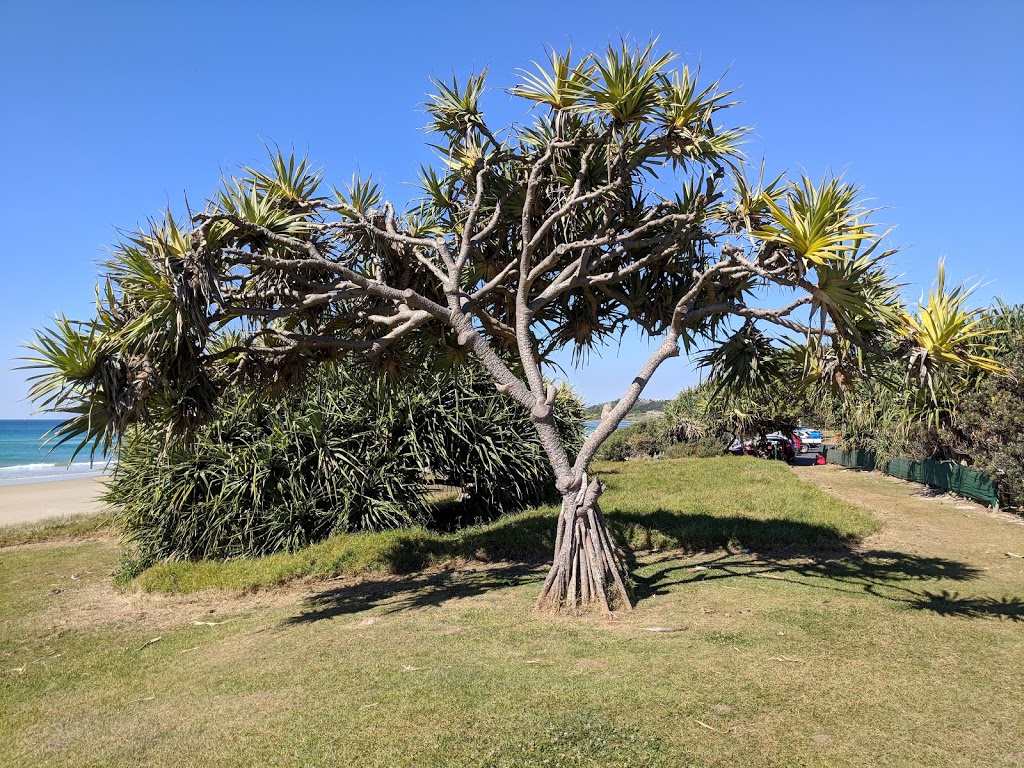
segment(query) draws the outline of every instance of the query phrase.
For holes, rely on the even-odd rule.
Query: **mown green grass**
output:
[[[877,528],[877,522],[866,510],[840,501],[795,478],[786,465],[747,458],[725,457],[707,460],[682,460],[599,465],[598,471],[608,488],[601,502],[618,543],[631,550],[664,549],[704,550],[728,546],[752,550],[831,550],[847,547]],[[427,566],[462,559],[489,561],[535,561],[551,557],[558,509],[547,507],[510,516],[490,524],[469,527],[453,534],[440,534],[420,528],[374,533],[341,534],[294,553],[225,561],[177,562],[158,564],[138,576],[133,583],[144,591],[187,593],[207,589],[248,590],[270,587],[301,579],[317,580],[374,573],[399,574],[420,570]]]
[[[539,614],[532,610],[545,564],[464,564],[380,580],[342,580],[296,592],[267,590],[247,597],[225,592],[178,596],[120,592],[110,584],[118,553],[114,540],[66,541],[0,551],[0,766],[421,766],[493,768],[532,766],[752,766],[1018,766],[1024,761],[1020,732],[1024,702],[1013,682],[1024,677],[1024,562],[1002,553],[1024,551],[1024,528],[950,506],[903,498],[903,487],[850,473],[842,476],[851,488],[863,484],[890,522],[851,551],[842,542],[876,527],[863,508],[824,504],[809,514],[800,498],[806,491],[782,465],[697,461],[616,466],[605,501],[622,535],[669,543],[693,532],[687,552],[663,549],[638,554],[633,567],[639,599],[636,609],[610,620]],[[794,541],[771,531],[774,513]],[[367,567],[391,563],[367,554]],[[818,540],[837,548],[812,552]],[[690,489],[671,521],[682,488]],[[709,549],[723,540],[733,549]],[[757,541],[765,549],[742,552]]]

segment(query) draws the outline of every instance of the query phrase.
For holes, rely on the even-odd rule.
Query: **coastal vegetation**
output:
[[[917,462],[927,459],[973,466],[991,475],[999,485],[999,506],[1014,509],[1024,504],[1024,378],[1024,307],[999,303],[982,313],[967,308],[973,293],[960,287],[947,294],[940,286],[916,313],[928,327],[938,329],[962,326],[979,339],[1002,370],[951,368],[934,378],[914,379],[899,358],[876,361],[871,376],[861,376],[839,391],[823,391],[813,385],[796,359],[781,358],[775,375],[762,386],[738,390],[722,386],[713,373],[708,382],[684,390],[654,418],[618,431],[602,446],[599,457],[613,461],[653,456],[720,455],[732,441],[775,431],[789,432],[802,423],[828,428],[847,449],[870,451],[879,465],[898,455]],[[948,294],[948,303],[937,298]]]
[[[165,444],[165,425],[150,423],[133,426],[117,450],[117,465],[104,494],[126,543],[126,572],[135,573],[159,561],[227,558],[294,551],[340,532],[383,530],[417,525],[438,531],[494,518],[558,499],[554,478],[527,414],[497,393],[478,365],[466,364],[456,376],[426,364],[407,371],[399,384],[370,376],[358,368],[328,365],[315,371],[298,386],[273,399],[258,391],[237,390],[218,400],[216,416],[184,439]],[[566,445],[577,449],[582,441],[581,406],[568,388],[561,388],[553,403],[554,421]]]
[[[999,484],[1000,507],[1024,509],[1024,306],[1000,304],[975,330],[984,336],[992,357],[1002,365],[1008,375],[993,375],[986,371],[946,371],[946,379],[932,392],[902,385],[902,371],[890,365],[872,378],[858,381],[843,398],[827,398],[822,404],[828,421],[840,435],[844,447],[872,451],[879,463],[899,455],[918,461],[929,459],[968,464],[991,474]],[[953,317],[966,315],[962,299],[948,310]]]
[[[879,359],[897,359],[922,387],[934,387],[948,368],[998,368],[971,322],[935,329],[900,297],[900,286],[887,270],[883,239],[855,186],[841,179],[767,179],[744,164],[745,129],[728,121],[732,92],[678,62],[676,54],[624,42],[576,59],[570,50],[520,72],[508,93],[532,109],[530,120],[500,127],[485,119],[486,73],[436,82],[426,104],[429,138],[441,162],[420,172],[421,199],[398,209],[371,178],[356,176],[342,188],[325,186],[322,172],[305,160],[273,151],[268,169],[241,168],[187,221],[169,215],[122,239],[103,268],[96,317],[79,323],[62,318],[36,336],[32,396],[42,407],[69,415],[62,436],[101,447],[156,422],[165,441],[187,440],[217,416],[217,403],[239,386],[276,394],[296,386],[320,365],[343,363],[398,381],[425,360],[459,367],[472,358],[486,371],[495,390],[530,419],[560,495],[551,566],[537,603],[555,610],[632,607],[623,554],[616,547],[599,502],[605,487],[591,463],[666,359],[702,347],[717,379],[730,388],[755,389],[776,378],[783,360],[798,360],[805,377],[823,389],[845,387]],[[559,389],[545,376],[559,350],[579,356],[630,328],[657,342],[628,387],[580,447],[560,433],[554,411]]]
[[[723,455],[735,439],[746,439],[776,431],[790,432],[803,422],[817,423],[820,410],[815,401],[824,396],[812,383],[804,380],[799,362],[791,357],[777,362],[777,370],[757,386],[738,390],[730,388],[717,378],[685,389],[665,405],[660,415],[618,431],[605,442],[599,454],[600,458],[612,461],[659,456],[682,457],[707,457]]]

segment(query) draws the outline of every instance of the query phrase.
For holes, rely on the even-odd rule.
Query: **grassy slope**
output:
[[[696,533],[708,544],[732,537],[741,544],[769,529],[773,513],[792,518],[781,532],[816,531],[788,553],[705,550],[647,553],[637,562],[638,608],[612,621],[545,617],[530,612],[544,569],[508,564],[395,578],[384,585],[343,581],[296,604],[117,594],[109,586],[116,553],[110,541],[36,545],[0,551],[0,765],[266,765],[455,766],[620,765],[640,766],[1019,765],[1024,756],[1019,734],[1024,708],[1016,683],[1024,674],[1020,595],[1024,582],[1024,561],[1003,557],[1002,551],[1024,552],[1024,528],[931,502],[910,502],[899,485],[869,489],[888,522],[857,551],[810,552],[814,538],[831,529],[850,536],[873,527],[869,515],[796,482],[781,465],[693,461],[619,466],[604,504],[622,531],[655,530],[668,542],[690,526],[678,512],[697,512]]]
[[[869,514],[833,498],[804,483],[795,482],[785,464],[727,457],[699,462],[659,462],[599,465],[599,470],[609,489],[601,501],[617,539],[631,549],[670,548],[715,548],[732,544],[741,549],[833,549],[844,546],[878,526]],[[436,534],[421,529],[341,535],[296,553],[226,562],[168,563],[151,568],[135,581],[145,591],[190,592],[208,588],[253,589],[305,578],[323,579],[376,572],[407,573],[453,559],[502,560],[544,560],[553,552],[556,507],[527,512],[451,535]]]

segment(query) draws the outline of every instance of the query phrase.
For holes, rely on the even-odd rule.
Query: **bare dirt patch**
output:
[[[381,575],[339,578],[326,581],[295,582],[259,591],[206,591],[184,595],[168,595],[117,588],[105,570],[68,574],[50,589],[51,597],[39,620],[56,632],[113,624],[127,627],[133,625],[162,629],[191,624],[215,626],[227,616],[258,610],[302,604],[305,609],[292,621],[302,623],[358,612],[374,606],[384,613],[437,606],[441,603],[470,598],[497,598],[501,593],[495,587],[511,586],[536,578],[541,571],[534,565],[465,561],[432,567],[416,574],[405,576]],[[25,546],[42,547],[55,545],[44,543]]]
[[[40,620],[55,631],[93,627],[111,623],[123,626],[141,625],[157,629],[169,628],[193,622],[212,622],[221,614],[242,612],[256,608],[286,605],[302,600],[313,591],[307,588],[288,587],[256,594],[205,594],[181,596],[148,594],[121,590],[113,586],[109,577],[55,594]]]

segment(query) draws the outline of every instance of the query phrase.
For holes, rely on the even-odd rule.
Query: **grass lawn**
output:
[[[549,539],[554,512],[545,509],[448,537],[418,531],[401,538],[340,537],[301,555],[211,567],[181,564],[153,569],[126,589],[111,584],[118,556],[112,538],[47,539],[0,550],[0,765],[719,766],[1023,766],[1024,558],[1024,526],[969,504],[912,497],[910,485],[826,466],[800,470],[803,481],[785,465],[744,458],[620,464],[602,467],[609,489],[602,502],[618,538],[639,548],[633,568],[638,608],[610,619],[539,616],[531,608],[546,569],[530,555]]]

